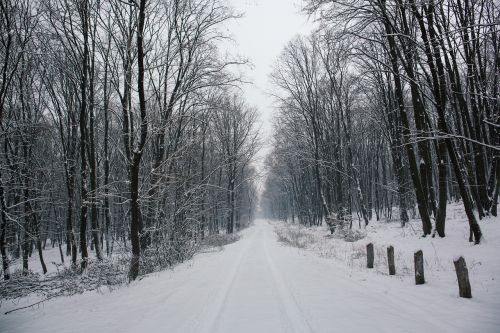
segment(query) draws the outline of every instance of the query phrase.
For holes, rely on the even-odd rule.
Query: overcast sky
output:
[[[246,71],[248,77],[253,83],[244,87],[244,92],[247,102],[258,109],[260,114],[262,137],[264,143],[268,143],[272,134],[272,125],[273,101],[266,93],[270,91],[269,76],[273,65],[285,45],[296,35],[309,32],[312,27],[312,23],[301,11],[303,0],[229,0],[230,4],[234,7],[237,12],[243,13],[244,17],[231,23],[228,28],[234,39],[236,51],[241,55],[247,57],[254,66]],[[257,155],[261,160],[270,149],[266,147]]]

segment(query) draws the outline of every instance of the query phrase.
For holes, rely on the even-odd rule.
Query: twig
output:
[[[37,302],[30,305],[25,306],[11,310],[8,311],[4,313],[6,315],[15,311],[20,310],[27,308],[32,307],[39,304],[49,300],[52,298],[54,298],[61,295],[54,295],[42,300]]]

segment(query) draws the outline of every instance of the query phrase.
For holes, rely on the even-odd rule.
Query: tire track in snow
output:
[[[210,313],[214,311],[213,307],[217,305],[214,301],[219,299],[221,294],[226,290],[227,281],[232,275],[236,276],[240,266],[243,257],[249,247],[248,242],[256,232],[252,230],[245,237],[241,239],[242,243],[240,249],[236,249],[235,253],[229,255],[237,260],[232,261],[233,265],[226,265],[228,253],[215,253],[211,256],[213,261],[211,265],[219,268],[219,274],[213,274],[213,269],[208,273],[206,281],[200,281],[196,279],[185,279],[175,285],[169,286],[172,289],[163,294],[164,289],[156,292],[161,295],[155,295],[155,303],[150,306],[151,312],[147,311],[141,316],[129,327],[133,331],[141,330],[145,322],[157,322],[161,320],[159,313],[154,311],[155,305],[163,306],[169,303],[173,296],[186,294],[186,290],[202,286],[210,291],[203,294],[204,298],[198,306],[194,305],[190,315],[185,317],[183,321],[170,321],[169,328],[171,332],[210,332],[205,323],[205,318],[211,318]],[[196,263],[192,263],[188,265],[196,265]],[[192,302],[195,300],[187,300]]]
[[[182,331],[187,332],[217,332],[222,328],[224,317],[228,308],[231,304],[231,298],[238,285],[238,281],[241,276],[243,267],[251,256],[257,255],[260,265],[266,272],[267,280],[275,298],[276,311],[279,311],[282,328],[280,331],[289,332],[314,332],[303,312],[300,308],[294,295],[290,291],[281,274],[276,266],[268,249],[268,243],[277,241],[269,233],[267,226],[262,225],[254,227],[254,231],[241,240],[246,242],[238,254],[230,257],[235,258],[234,263],[227,272],[224,267],[220,267],[222,280],[209,279],[211,283],[207,283],[207,288],[214,288],[213,292],[208,294],[204,302],[202,310],[193,315],[190,321],[183,326]],[[212,281],[221,281],[221,284],[214,285]],[[227,258],[221,260],[221,264],[226,262]],[[256,294],[262,290],[255,290]]]
[[[197,323],[197,328],[193,331],[207,333],[216,331],[217,326],[227,302],[228,297],[233,286],[243,261],[243,258],[247,252],[250,246],[254,242],[255,232],[253,232],[248,239],[247,243],[238,255],[238,258],[235,263],[224,282],[219,288],[220,292],[216,293],[215,299],[207,299],[205,306],[206,309],[203,314],[199,317],[200,319]]]
[[[314,332],[304,313],[300,307],[295,297],[285,282],[281,274],[275,264],[269,252],[267,243],[271,237],[267,236],[268,240],[262,239],[262,247],[263,247],[267,263],[272,276],[272,278],[278,292],[279,302],[283,308],[289,323],[292,331],[300,333],[305,332]]]

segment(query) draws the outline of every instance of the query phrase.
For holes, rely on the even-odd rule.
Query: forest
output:
[[[74,270],[85,271],[89,262],[101,262],[116,255],[128,263],[128,279],[187,260],[207,235],[232,234],[252,222],[259,202],[254,158],[260,147],[258,111],[246,101],[241,87],[247,83],[241,69],[249,64],[245,58],[228,53],[224,43],[231,38],[225,24],[242,16],[222,0],[119,1],[79,0],[6,0],[1,3],[0,168],[0,246],[4,280],[11,278],[10,262],[20,259],[23,268],[12,274],[30,275],[29,257],[38,256],[43,272],[47,272],[43,249],[58,247],[61,262],[68,261]],[[360,228],[373,220],[398,220],[403,227],[412,217],[421,220],[423,235],[446,237],[446,206],[452,201],[462,203],[470,228],[469,241],[479,244],[483,235],[478,221],[487,216],[497,216],[500,181],[500,55],[498,27],[500,12],[495,0],[418,1],[414,0],[308,0],[303,10],[320,24],[308,35],[298,35],[285,46],[270,75],[276,105],[272,149],[265,162],[267,174],[260,203],[262,214],[311,226],[327,223],[332,233],[337,228],[351,230],[356,219]]]
[[[3,279],[30,274],[29,258],[37,255],[45,273],[44,249],[58,246],[61,262],[71,262],[72,270],[83,272],[90,265],[104,262],[115,254],[127,263],[129,280],[188,259],[206,235],[235,232],[253,220],[256,205],[255,170],[251,162],[259,146],[256,110],[246,102],[240,88],[243,79],[236,69],[247,64],[245,59],[227,53],[220,47],[228,36],[223,28],[225,23],[239,16],[228,5],[218,0],[121,1],[79,0],[2,0],[0,4],[0,189],[1,219],[0,244]],[[9,266],[12,260],[22,260],[22,270],[12,271]]]
[[[104,332],[249,332],[500,332],[500,215],[500,0],[0,0],[0,329],[1,333]]]
[[[296,221],[308,226],[320,225],[325,221],[333,231],[337,225],[350,229],[357,218],[360,227],[368,225],[371,220],[397,220],[404,227],[411,217],[421,219],[423,235],[445,237],[448,203],[461,201],[471,230],[469,241],[479,244],[483,236],[479,221],[487,216],[497,216],[500,184],[500,36],[498,30],[500,11],[498,2],[491,0],[393,0],[308,0],[304,11],[319,18],[320,27],[307,36],[298,36],[287,45],[276,63],[271,79],[275,88],[273,95],[279,107],[275,117],[273,149],[266,162],[269,172],[262,200],[263,209],[272,217]]]

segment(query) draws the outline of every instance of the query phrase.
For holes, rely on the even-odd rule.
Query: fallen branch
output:
[[[6,315],[13,312],[24,309],[32,307],[42,303],[58,296],[62,296],[60,295],[54,295],[47,298],[37,302],[33,303],[33,304],[21,307],[11,310],[8,311],[4,313]]]

